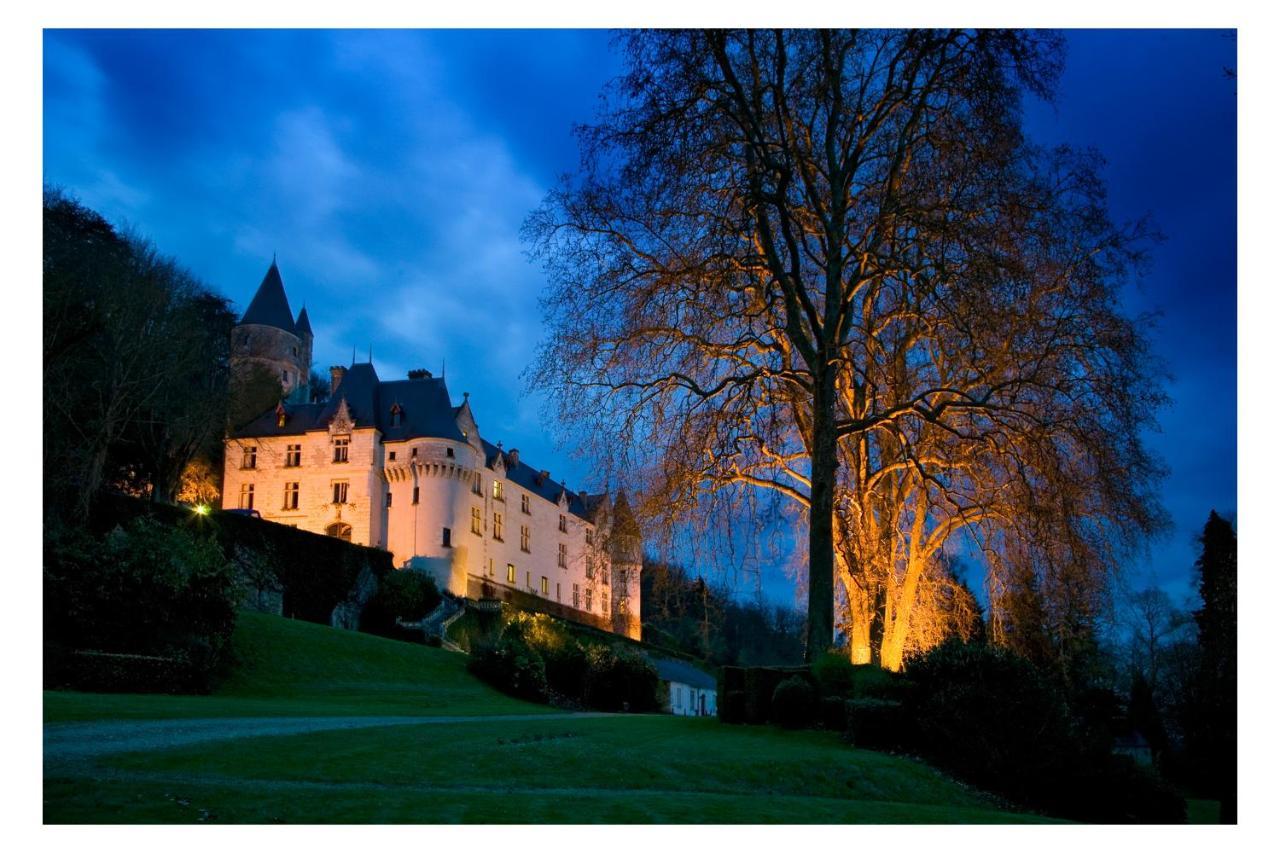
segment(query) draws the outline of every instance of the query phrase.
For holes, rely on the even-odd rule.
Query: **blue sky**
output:
[[[316,334],[316,367],[365,359],[370,345],[379,375],[394,378],[419,365],[438,372],[444,360],[453,396],[468,390],[482,431],[576,488],[590,485],[590,464],[557,448],[520,378],[540,339],[541,271],[526,261],[518,227],[558,177],[578,165],[571,124],[592,119],[601,86],[622,67],[602,31],[49,31],[44,36],[44,176],[116,222],[128,223],[244,309],[275,252],[295,311],[306,303]],[[1155,248],[1149,273],[1125,295],[1133,309],[1163,312],[1153,343],[1173,374],[1171,405],[1151,441],[1172,470],[1163,492],[1175,528],[1132,568],[1136,583],[1159,582],[1180,600],[1189,589],[1194,537],[1211,508],[1234,515],[1236,504],[1236,87],[1222,69],[1235,66],[1235,40],[1219,31],[1072,31],[1060,94],[1053,105],[1030,104],[1027,127],[1041,142],[1096,146],[1106,158],[1113,213],[1122,220],[1150,213],[1168,239]],[[764,574],[765,592],[781,602],[792,598],[781,569]]]

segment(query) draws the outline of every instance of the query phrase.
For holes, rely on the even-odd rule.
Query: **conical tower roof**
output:
[[[295,322],[296,333],[300,336],[313,336],[312,328],[309,321],[309,317],[305,305],[301,310]]]
[[[248,324],[270,326],[297,334],[292,314],[277,265],[274,259],[248,308],[240,322],[241,326]]]

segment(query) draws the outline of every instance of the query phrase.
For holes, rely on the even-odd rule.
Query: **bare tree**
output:
[[[1135,434],[1159,390],[1134,387],[1147,378],[1141,335],[1113,309],[1115,279],[1134,259],[1131,240],[1108,222],[1090,160],[1036,150],[1020,137],[1020,93],[1049,94],[1060,63],[1058,39],[1049,34],[984,31],[639,32],[624,39],[631,65],[599,123],[582,131],[584,169],[531,217],[526,230],[553,283],[545,305],[551,333],[532,376],[562,417],[612,449],[610,456],[649,473],[650,507],[672,516],[703,510],[709,497],[767,488],[793,501],[807,517],[808,655],[831,647],[837,565],[853,627],[892,669],[900,667],[925,572],[959,531],[985,530],[985,547],[999,552],[1001,538],[1030,533],[1015,516],[1051,494],[1061,505],[1037,516],[1058,542],[1098,544],[1088,526],[1097,492],[1080,485],[1059,498],[1060,471],[1084,477],[1111,461],[1135,462],[1135,489],[1107,476],[1105,535],[1115,531],[1116,506],[1128,497],[1140,530],[1149,530],[1147,485],[1156,472]],[[1105,411],[1079,428],[1066,419],[1101,400]],[[1129,444],[1112,452],[1101,444],[1118,438]]]

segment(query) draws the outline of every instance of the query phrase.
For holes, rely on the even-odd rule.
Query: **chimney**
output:
[[[335,394],[345,374],[347,369],[341,366],[331,366],[330,370],[331,380],[331,386],[330,393]]]
[[[432,374],[429,370],[423,369],[413,369],[408,372],[408,378],[412,380],[432,379]]]

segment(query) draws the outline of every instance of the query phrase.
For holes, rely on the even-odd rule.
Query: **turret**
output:
[[[611,580],[614,589],[613,622],[613,631],[637,640],[641,639],[640,578],[643,548],[641,531],[624,492],[619,492],[612,508],[609,541]]]
[[[295,322],[277,265],[274,258],[247,310],[231,333],[231,366],[233,373],[241,374],[256,366],[264,369],[280,380],[284,396],[305,399],[310,370],[312,335],[309,319],[304,308]]]

